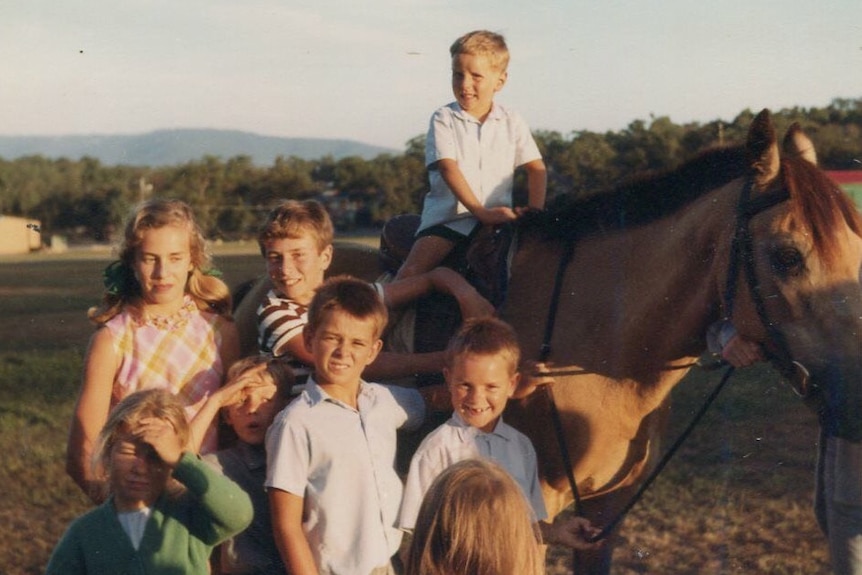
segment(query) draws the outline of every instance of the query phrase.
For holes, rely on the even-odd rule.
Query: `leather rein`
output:
[[[807,371],[800,363],[793,361],[784,333],[768,318],[765,302],[756,274],[753,238],[750,229],[750,223],[753,217],[789,199],[789,192],[784,188],[752,198],[753,178],[749,178],[744,185],[736,208],[736,228],[730,248],[729,266],[724,296],[726,321],[731,319],[740,272],[744,276],[760,322],[766,328],[771,346],[765,352],[784,375],[788,376],[795,372],[800,374],[804,382],[796,392],[803,397],[810,395],[812,391],[807,384]],[[720,381],[706,399],[701,407],[621,511],[594,536],[589,539],[594,542],[607,538],[640,499],[692,432],[724,387],[734,370],[733,366],[728,366]],[[546,362],[551,353],[551,343],[566,271],[574,253],[575,239],[570,239],[566,243],[556,271],[552,295],[539,356],[541,362]],[[581,501],[560,413],[554,398],[552,385],[543,385],[548,396],[552,422],[569,486],[573,494],[576,513],[581,514]],[[577,375],[589,372],[577,370],[540,372],[535,375]],[[685,365],[668,368],[677,369],[692,366]]]

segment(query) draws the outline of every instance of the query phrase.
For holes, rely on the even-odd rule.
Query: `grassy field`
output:
[[[703,423],[626,521],[613,572],[617,575],[727,573],[816,574],[829,572],[825,541],[816,526],[810,506],[817,435],[816,422],[771,370],[761,367],[744,370],[735,377]],[[0,326],[0,450],[4,454],[0,474],[0,523],[4,537],[0,543],[0,575],[40,574],[50,551],[70,520],[87,508],[87,502],[62,471],[67,428],[80,377],[81,360],[92,328],[85,319],[85,309],[96,302],[100,291],[100,275],[108,254],[72,254],[59,258],[39,255],[0,259],[0,309],[5,320]],[[693,372],[674,393],[674,430],[683,426],[720,375]],[[261,265],[253,248],[217,251],[217,263],[231,286],[259,273]],[[568,573],[566,554],[550,553],[549,574]]]

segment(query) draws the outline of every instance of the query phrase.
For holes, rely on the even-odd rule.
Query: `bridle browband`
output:
[[[795,373],[800,374],[805,383],[794,391],[806,398],[812,391],[807,384],[807,370],[799,363],[793,360],[785,335],[768,317],[765,301],[756,274],[753,239],[750,229],[751,220],[763,212],[788,200],[790,196],[788,190],[784,188],[751,198],[754,181],[750,176],[746,181],[737,204],[735,230],[730,249],[729,267],[724,295],[725,318],[729,320],[732,316],[740,272],[744,276],[759,319],[767,331],[771,346],[764,351],[788,379]],[[689,424],[665,454],[626,505],[598,534],[589,539],[594,542],[606,538],[618,525],[639,500],[690,434],[726,384],[735,369],[729,365],[720,382],[710,394]],[[557,269],[539,357],[541,362],[546,362],[552,352],[551,343],[566,271],[574,254],[575,238],[570,238],[565,243]],[[553,395],[552,385],[544,385],[544,390],[548,396],[552,421],[568,483],[573,495],[576,513],[580,513],[581,501],[561,417]],[[569,370],[549,372],[548,375],[577,375],[589,372]]]

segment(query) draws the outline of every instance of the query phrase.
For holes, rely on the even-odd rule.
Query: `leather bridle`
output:
[[[793,385],[795,391],[803,398],[809,398],[816,390],[809,382],[808,371],[801,363],[794,360],[784,333],[769,318],[756,271],[753,237],[750,228],[751,220],[763,212],[788,200],[790,196],[786,188],[751,197],[754,184],[753,178],[749,177],[745,183],[737,205],[735,230],[730,249],[729,267],[724,295],[725,319],[729,321],[732,316],[740,274],[744,277],[758,317],[767,332],[769,344],[764,351],[783,375],[792,382],[796,379],[799,383]],[[591,541],[598,541],[608,536],[642,496],[690,434],[728,381],[734,370],[730,365],[721,380],[685,429],[665,454],[626,505]],[[565,274],[574,252],[575,238],[565,241],[563,253],[558,264],[539,357],[541,362],[547,361],[551,352],[551,345]],[[544,385],[544,390],[548,396],[552,421],[568,483],[573,495],[576,513],[581,509],[581,501],[561,417],[553,395],[552,385]],[[558,375],[563,372],[539,372],[537,375]]]

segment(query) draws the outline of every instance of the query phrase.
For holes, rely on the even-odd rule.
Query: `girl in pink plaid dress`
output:
[[[90,310],[87,316],[99,326],[91,339],[85,360],[82,385],[72,421],[67,452],[67,472],[89,496],[98,501],[101,486],[91,465],[93,447],[110,411],[121,399],[138,390],[158,388],[167,389],[181,398],[190,419],[196,414],[211,393],[220,387],[228,367],[239,355],[238,334],[230,316],[231,300],[227,286],[211,273],[211,263],[203,236],[188,205],[180,201],[157,199],[138,205],[127,222],[118,260],[107,267],[104,274],[105,290],[101,305]],[[216,446],[215,427],[211,426],[205,436],[192,438],[193,447],[212,452]]]

